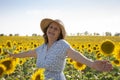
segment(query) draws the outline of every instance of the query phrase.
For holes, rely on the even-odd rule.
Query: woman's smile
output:
[[[48,32],[48,35],[55,36],[55,33],[51,32]]]

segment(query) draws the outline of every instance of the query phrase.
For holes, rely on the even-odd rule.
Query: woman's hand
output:
[[[98,71],[109,71],[113,69],[112,64],[109,63],[111,62],[104,60],[97,60],[93,62],[92,67],[93,68],[97,70]]]

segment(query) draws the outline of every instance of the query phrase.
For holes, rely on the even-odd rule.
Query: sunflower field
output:
[[[120,37],[116,36],[67,36],[66,39],[73,48],[78,51],[82,54],[91,59],[96,60],[109,60],[110,62],[113,66],[113,70],[109,72],[100,72],[95,70],[88,67],[84,64],[79,63],[69,58],[66,58],[67,63],[66,64],[64,72],[65,75],[67,80],[120,80]],[[12,58],[8,56],[8,51],[12,53],[13,54],[18,54],[18,53],[34,49],[44,43],[42,36],[0,36],[0,80],[44,80],[45,78],[44,73],[44,69],[37,69],[36,66],[36,59],[34,58]]]

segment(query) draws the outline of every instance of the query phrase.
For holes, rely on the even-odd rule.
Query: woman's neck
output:
[[[48,49],[53,45],[56,40],[49,40],[47,46]]]

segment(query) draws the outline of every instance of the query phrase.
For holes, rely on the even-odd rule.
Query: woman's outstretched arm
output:
[[[73,49],[74,48],[71,48],[67,49],[67,56],[72,59],[76,61],[86,65],[91,68],[96,69],[98,71],[110,71],[112,69],[112,65],[108,62],[110,61],[102,60],[97,60],[93,61],[93,60],[88,58],[79,52]]]
[[[19,58],[32,57],[36,57],[37,55],[36,51],[35,50],[31,50],[29,51],[23,52],[16,54],[9,53],[9,56],[15,58]]]

